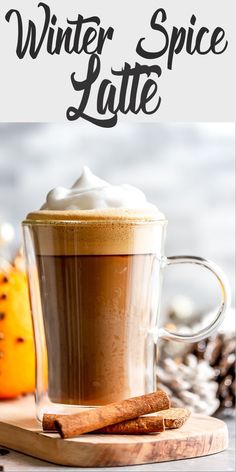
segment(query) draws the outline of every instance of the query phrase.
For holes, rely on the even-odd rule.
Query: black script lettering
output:
[[[195,26],[196,20],[195,14],[191,16],[190,21],[191,26],[186,28],[182,27],[178,28],[173,26],[170,36],[163,25],[157,23],[161,15],[160,22],[163,23],[167,20],[167,16],[165,10],[160,8],[154,12],[150,24],[152,29],[162,34],[165,42],[163,47],[154,51],[149,51],[144,48],[143,44],[146,38],[141,38],[138,42],[136,48],[136,52],[141,56],[147,59],[154,59],[162,56],[167,52],[167,66],[170,71],[172,69],[174,56],[178,54],[185,49],[188,54],[192,55],[195,53],[202,55],[212,52],[214,54],[222,54],[226,49],[228,45],[228,41],[226,40],[220,49],[215,47],[222,42],[225,36],[224,30],[217,26],[212,32],[205,26],[196,31],[191,27]],[[207,47],[204,48],[203,41],[207,42]]]
[[[170,43],[169,48],[167,64],[168,69],[172,69],[173,59],[175,54],[179,54],[182,50],[184,45],[186,33],[185,29],[181,27],[180,29],[173,27]]]
[[[189,29],[189,33],[187,37],[186,45],[186,49],[187,51],[190,55],[194,54],[195,50],[195,48],[192,48],[192,43],[193,39],[194,29],[190,27]],[[192,15],[190,21],[191,25],[193,25],[194,27],[196,20],[196,16],[194,15]]]
[[[201,27],[197,34],[196,39],[194,44],[194,29],[190,27],[189,26],[186,44],[186,51],[191,55],[192,55],[196,52],[201,55],[207,54],[211,51],[211,47],[209,45],[209,48],[204,51],[201,48],[204,35],[208,34],[209,33],[209,29],[205,27]],[[196,21],[196,16],[192,14],[190,21],[191,25],[195,25]]]
[[[186,44],[186,51],[191,55],[196,52],[201,55],[205,55],[212,51],[215,54],[222,54],[226,50],[228,43],[226,40],[222,49],[218,51],[216,50],[216,46],[221,43],[225,36],[224,30],[220,27],[215,28],[212,34],[209,47],[203,51],[202,46],[203,36],[209,34],[209,29],[205,27],[201,27],[196,36],[195,44],[193,46],[193,41],[194,29],[190,27],[188,33]],[[196,21],[195,15],[192,15],[190,22],[193,25],[195,25]]]
[[[141,65],[138,63],[136,63],[133,69],[128,63],[125,63],[124,68],[120,71],[111,70],[113,75],[122,77],[119,98],[119,103],[117,108],[114,107],[114,101],[110,103],[108,108],[110,112],[116,113],[120,111],[124,114],[131,112],[137,114],[140,110],[147,114],[151,114],[156,112],[160,105],[160,96],[157,103],[151,111],[147,112],[146,104],[153,98],[157,91],[157,85],[154,80],[150,79],[146,81],[144,85],[141,93],[141,97],[139,105],[137,103],[137,97],[141,75],[144,74],[148,77],[153,73],[157,75],[158,79],[161,75],[161,68],[157,65],[148,66],[146,65]],[[129,100],[126,106],[127,98],[127,91],[130,77],[131,81],[130,95]],[[154,95],[148,97],[150,89],[153,88],[155,83],[156,87]]]
[[[57,18],[55,14],[51,15],[50,7],[41,1],[37,6],[43,8],[44,12],[44,25],[37,41],[37,30],[36,26],[32,20],[28,20],[28,26],[26,40],[23,40],[23,22],[19,10],[9,10],[5,17],[8,23],[14,13],[16,15],[18,28],[18,35],[16,51],[18,57],[22,60],[28,50],[31,57],[34,59],[38,56],[43,44],[46,43],[47,52],[52,55],[56,54],[59,55],[63,49],[68,54],[85,52],[87,54],[91,54],[96,53],[101,55],[106,39],[111,40],[113,36],[114,30],[111,26],[106,31],[100,26],[100,19],[96,16],[85,18],[79,14],[76,20],[71,20],[67,19],[67,25],[71,25],[63,29],[57,25]],[[83,32],[83,27],[87,28]]]
[[[99,75],[100,71],[100,61],[99,57],[95,54],[90,57],[88,67],[86,80],[82,81],[76,81],[74,72],[71,76],[71,80],[73,87],[76,91],[83,91],[82,99],[78,108],[73,107],[69,107],[67,111],[67,119],[70,121],[74,121],[80,118],[80,117],[90,122],[101,126],[106,127],[114,126],[116,124],[115,117],[110,120],[99,120],[88,115],[84,112],[88,103],[90,95],[92,85],[96,80]]]
[[[22,60],[25,55],[29,47],[29,52],[30,56],[34,59],[37,57],[40,50],[44,41],[48,28],[50,21],[50,8],[46,5],[42,3],[39,3],[39,7],[43,6],[45,14],[44,24],[38,44],[36,46],[36,27],[34,23],[29,19],[28,26],[27,37],[23,46],[23,24],[21,16],[19,11],[13,9],[8,11],[5,17],[6,21],[9,22],[13,14],[15,14],[17,19],[18,25],[18,37],[16,51],[17,56]]]
[[[97,100],[97,109],[100,114],[104,114],[108,111],[112,112],[110,113],[114,113],[114,105],[116,97],[116,88],[109,79],[104,79],[101,84],[99,88]],[[105,101],[105,97],[107,91],[107,98]]]
[[[90,27],[86,31],[84,35],[83,47],[79,50],[79,40],[81,32],[81,28],[80,24],[82,19],[84,24],[90,22],[94,22],[98,27],[100,24],[100,19],[96,16],[84,19],[80,14],[76,20],[67,20],[67,23],[71,25],[76,25],[76,29],[75,32],[73,49],[78,53],[83,51],[87,53],[87,54],[91,54],[95,53],[100,54],[102,53],[104,44],[107,39],[112,41],[114,30],[111,26],[106,31],[100,26],[98,34],[95,29]],[[97,37],[97,43],[94,48],[89,50],[88,47]]]
[[[168,34],[165,28],[157,23],[156,23],[159,13],[161,13],[161,21],[162,23],[166,21],[167,17],[165,10],[163,8],[159,8],[159,9],[155,11],[150,22],[151,28],[162,33],[165,38],[165,44],[163,48],[159,51],[158,51],[153,52],[145,50],[142,46],[142,44],[145,40],[145,38],[141,38],[138,43],[136,48],[136,52],[142,57],[143,57],[147,59],[155,59],[161,57],[166,52],[168,48],[169,40]]]
[[[94,124],[104,127],[113,127],[117,123],[118,115],[118,111],[125,115],[129,112],[136,114],[141,110],[144,114],[151,114],[156,112],[160,106],[161,100],[160,96],[157,96],[158,86],[154,79],[148,78],[142,87],[140,85],[140,77],[143,75],[148,77],[153,73],[159,78],[161,74],[161,69],[158,65],[147,66],[136,63],[133,68],[126,62],[123,69],[119,70],[111,70],[112,75],[121,79],[120,86],[115,86],[110,79],[106,79],[102,80],[98,87],[97,98],[97,114],[104,115],[108,112],[113,115],[104,119],[97,118],[91,116],[86,113],[86,108],[89,102],[90,95],[92,88],[100,73],[100,59],[98,55],[92,55],[89,62],[86,80],[80,81],[76,80],[74,72],[71,77],[72,84],[75,90],[84,92],[78,108],[69,107],[67,111],[67,119],[73,121],[82,118]],[[155,97],[157,98],[156,102],[152,106],[149,110],[147,106]],[[139,102],[137,97],[140,95]]]
[[[71,20],[67,19],[67,24],[74,26],[74,31],[71,27],[67,27],[65,31],[59,27],[57,29],[53,28],[56,25],[57,19],[54,14],[51,21],[52,26],[49,29],[47,45],[47,51],[51,54],[60,54],[64,44],[64,49],[68,54],[74,53],[79,54],[83,52],[90,54],[96,53],[101,54],[106,39],[112,39],[114,30],[110,26],[106,32],[101,26],[98,31],[94,28],[96,27],[89,26],[83,34],[83,26],[90,22],[96,26],[100,26],[100,19],[95,16],[84,19],[82,15],[79,14],[76,20]]]
[[[157,93],[158,87],[155,81],[148,79],[144,85],[141,95],[141,98],[140,109],[142,109],[143,113],[148,114],[152,114],[156,112],[158,110],[161,103],[161,97],[158,97],[158,100],[156,105],[157,106],[152,109],[148,111],[147,109],[147,105]]]
[[[224,44],[222,49],[217,51],[216,48],[217,45],[221,43],[225,36],[225,32],[221,27],[217,27],[213,32],[211,40],[211,48],[213,53],[216,54],[222,54],[226,49],[228,45],[228,41],[226,40]]]
[[[70,54],[73,53],[73,48],[71,45],[72,29],[67,27],[65,31],[64,32],[62,28],[58,27],[55,45],[53,44],[54,40],[55,29],[53,28],[56,24],[57,23],[57,19],[56,15],[53,15],[51,19],[51,25],[53,25],[49,27],[47,43],[47,52],[52,55],[55,54],[60,54],[62,47],[62,46],[64,42],[64,47],[66,52]]]

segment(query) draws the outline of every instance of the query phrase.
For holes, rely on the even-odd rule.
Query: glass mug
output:
[[[36,351],[36,397],[37,415],[40,420],[44,412],[68,412],[77,407],[93,407],[154,391],[156,379],[155,367],[157,341],[162,338],[182,342],[196,342],[210,335],[220,323],[230,303],[230,291],[227,279],[219,267],[203,258],[188,256],[164,257],[164,247],[167,221],[137,217],[131,218],[120,218],[114,217],[94,219],[85,217],[78,219],[62,212],[50,220],[43,211],[42,216],[31,214],[23,223],[23,228],[35,341]],[[163,269],[171,264],[194,264],[205,267],[214,274],[221,287],[221,303],[215,319],[210,325],[193,335],[175,333],[158,327],[162,286]]]

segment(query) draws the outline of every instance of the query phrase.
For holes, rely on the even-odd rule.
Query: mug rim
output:
[[[143,218],[123,218],[125,217],[119,218],[111,218],[104,219],[100,218],[88,219],[73,219],[75,220],[59,219],[52,220],[46,219],[36,220],[30,219],[26,219],[21,222],[22,226],[62,226],[82,224],[87,225],[95,224],[99,225],[118,224],[123,225],[121,224],[137,225],[146,224],[148,225],[161,223],[166,225],[169,221],[165,218],[151,218],[147,219]]]
[[[28,213],[23,221],[23,225],[31,224],[32,225],[55,225],[64,224],[68,225],[73,224],[73,225],[80,224],[108,224],[112,223],[119,224],[132,224],[160,222],[167,221],[164,214],[160,212],[155,208],[155,210],[151,209],[145,209],[135,208],[131,209],[121,208],[105,208],[107,209],[87,210],[64,210],[66,211],[58,210],[39,210]]]

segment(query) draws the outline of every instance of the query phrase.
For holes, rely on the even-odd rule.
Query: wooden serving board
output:
[[[32,397],[25,397],[20,400],[8,402],[0,402],[0,445],[4,446],[37,458],[62,465],[84,467],[100,467],[128,465],[177,460],[212,454],[219,452],[227,448],[228,440],[227,426],[223,421],[203,415],[192,415],[182,428],[175,430],[167,430],[162,433],[136,436],[87,434],[74,439],[61,439],[57,433],[43,433],[40,425],[35,418],[34,401]]]

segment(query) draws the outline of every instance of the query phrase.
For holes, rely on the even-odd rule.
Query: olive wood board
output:
[[[161,433],[146,435],[120,435],[88,434],[72,439],[61,439],[57,433],[43,433],[40,425],[35,418],[35,409],[33,397],[29,396],[18,400],[0,402],[0,445],[37,458],[64,466],[91,467],[101,467],[129,465],[178,460],[213,454],[224,450],[228,444],[228,433],[226,424],[222,420],[199,414],[192,414],[186,423],[179,429],[167,430]]]

